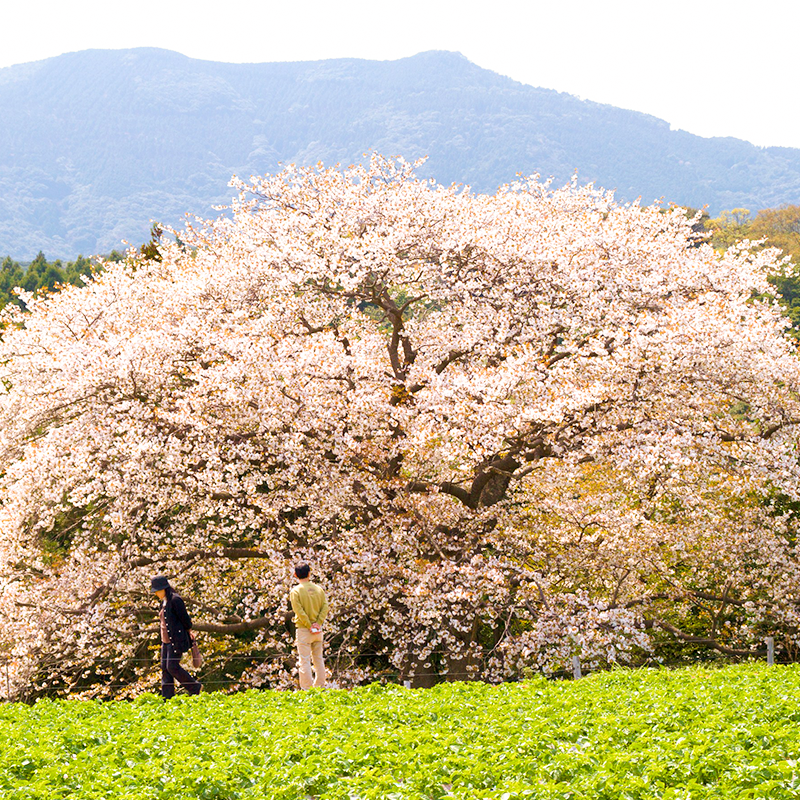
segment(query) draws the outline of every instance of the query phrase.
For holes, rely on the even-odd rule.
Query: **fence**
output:
[[[11,690],[10,669],[13,659],[8,657],[0,657],[0,669],[2,673],[0,677],[4,685],[5,691],[4,700],[11,700]],[[294,654],[283,653],[270,656],[253,657],[248,655],[230,656],[226,659],[229,662],[238,658],[253,662],[278,659],[288,660],[293,658]],[[775,662],[775,641],[773,636],[765,637],[766,651],[757,651],[766,655],[766,662],[768,666],[773,666]],[[573,655],[572,660],[572,679],[577,680],[582,678],[584,670],[578,655]],[[205,685],[216,685],[223,686],[233,684],[237,679],[213,681]],[[336,653],[329,653],[326,657],[326,662],[331,663],[336,660]],[[108,688],[121,688],[128,684],[104,684]],[[449,677],[471,677],[466,673],[460,674],[448,673]],[[406,688],[411,688],[411,681],[403,678],[402,683]],[[156,666],[158,662],[152,658],[132,660],[144,660]],[[568,678],[570,674],[566,671],[558,674]]]
[[[765,638],[766,650],[766,661],[768,666],[773,666],[775,662],[774,658],[775,654],[775,642],[774,637],[770,636]],[[582,667],[579,657],[576,655],[572,657],[572,677],[576,680],[582,678]]]

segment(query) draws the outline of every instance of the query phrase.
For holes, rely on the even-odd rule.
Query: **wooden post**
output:
[[[771,666],[774,665],[774,637],[770,636],[771,637],[766,637],[767,651],[767,664]]]
[[[412,688],[411,687],[411,681],[409,680],[404,680],[403,683],[404,687],[408,689]]]
[[[573,673],[573,678],[576,680],[582,678],[581,667],[579,658],[576,654],[572,659]]]
[[[6,692],[7,700],[10,701],[11,699],[10,687],[9,672],[8,661],[6,660],[4,665],[5,667],[6,688]]]

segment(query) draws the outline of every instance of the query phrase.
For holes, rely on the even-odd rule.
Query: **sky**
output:
[[[293,61],[348,57],[384,60],[402,58],[427,50],[457,50],[474,63],[527,84],[562,91],[585,99],[651,114],[678,128],[703,136],[734,136],[761,146],[800,147],[800,106],[797,102],[800,61],[797,44],[800,16],[799,0],[633,0],[490,0],[471,4],[446,0],[370,0],[223,0],[101,0],[30,0],[6,4],[0,16],[0,68],[90,48],[162,47],[194,58],[232,62]]]

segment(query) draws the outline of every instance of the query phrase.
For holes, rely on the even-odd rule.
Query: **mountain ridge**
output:
[[[195,59],[159,47],[126,50],[86,50],[0,69],[0,254],[31,259],[42,248],[48,256],[67,258],[119,248],[122,240],[138,243],[145,240],[152,220],[178,225],[185,212],[207,217],[231,199],[230,177],[275,172],[282,163],[355,163],[370,150],[411,159],[429,157],[419,173],[442,183],[468,183],[475,191],[490,192],[519,175],[537,173],[562,185],[577,171],[579,180],[615,190],[620,200],[658,200],[719,210],[740,206],[756,209],[800,201],[800,148],[761,148],[732,137],[704,138],[676,129],[654,116],[581,99],[555,90],[533,87],[475,65],[460,53],[434,50],[387,62],[354,58],[233,64]]]

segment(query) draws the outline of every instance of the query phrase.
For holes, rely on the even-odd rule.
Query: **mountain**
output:
[[[760,148],[733,138],[703,138],[678,130],[652,116],[586,101],[555,91],[528,86],[476,66],[458,53],[433,51],[394,61],[347,59],[287,63],[231,64],[194,60],[170,51],[145,48],[129,50],[88,50],[0,70],[0,253],[28,259],[41,249],[51,258],[111,251],[125,239],[135,244],[147,239],[151,218],[176,225],[187,211],[206,217],[231,198],[230,177],[275,172],[281,163],[354,163],[370,150],[411,158],[430,156],[421,172],[443,183],[469,183],[475,190],[491,192],[520,173],[536,173],[565,184],[577,169],[579,180],[616,190],[619,199],[651,202],[658,198],[696,207],[708,204],[711,213],[740,206],[756,209],[800,201],[800,148]]]

